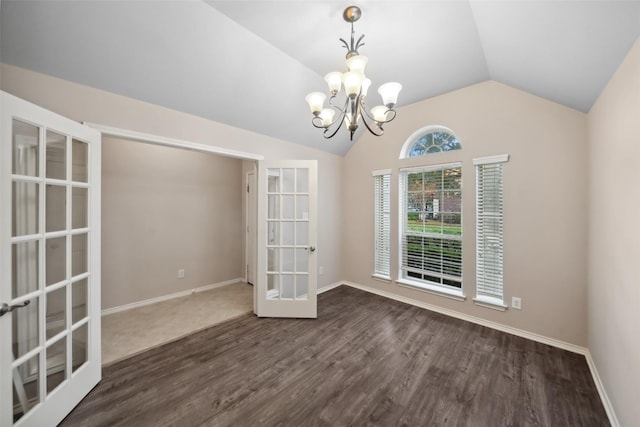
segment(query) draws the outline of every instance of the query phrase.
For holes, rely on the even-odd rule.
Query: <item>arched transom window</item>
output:
[[[438,126],[431,126],[426,128],[421,129],[413,134],[405,143],[401,152],[400,158],[406,158],[422,156],[430,154],[443,152],[462,149],[461,144],[458,138],[454,135],[452,131],[444,127]]]

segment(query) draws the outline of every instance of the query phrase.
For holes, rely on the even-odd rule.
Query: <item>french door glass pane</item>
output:
[[[86,188],[72,187],[72,228],[75,229],[84,228],[88,227],[88,189]]]
[[[12,311],[12,343],[15,360],[37,347],[39,342],[38,336],[39,318],[39,297],[34,297],[30,299],[30,304],[17,310]]]
[[[13,401],[17,410],[14,410],[14,422],[20,419],[26,413],[40,402],[39,359],[39,354],[36,354],[14,369],[14,378],[18,378],[18,381],[13,381]]]
[[[281,244],[284,245],[290,246],[294,244],[294,222],[281,222],[282,234],[282,240]]]
[[[275,274],[267,274],[267,299],[278,299],[279,295],[279,275]]]
[[[79,321],[86,317],[87,313],[88,291],[87,287],[88,285],[88,281],[86,278],[75,282],[72,285],[72,323],[74,324]]]
[[[19,236],[37,234],[39,230],[39,208],[40,204],[39,197],[39,185],[35,183],[15,181],[12,184],[12,236]]]
[[[47,372],[46,385],[47,395],[51,392],[66,379],[66,368],[65,370],[66,362],[67,337],[66,335],[46,348],[46,366]]]
[[[295,169],[282,169],[282,193],[293,193],[295,190]]]
[[[294,276],[290,274],[286,274],[281,276],[281,298],[292,299],[294,298]]]
[[[297,195],[296,198],[296,219],[301,220],[308,220],[309,204],[309,196],[305,195]]]
[[[295,196],[291,195],[282,195],[282,219],[294,219],[295,200]]]
[[[279,219],[280,217],[280,211],[279,196],[277,195],[269,195],[268,198],[268,207],[267,218],[270,219]]]
[[[295,269],[296,272],[308,272],[308,262],[309,264],[307,249],[303,248],[297,248],[295,256],[296,260],[296,264]]]
[[[73,372],[74,372],[83,365],[87,362],[88,356],[88,323],[86,323],[76,329],[72,333],[72,368]]]
[[[308,234],[308,222],[297,222],[296,225],[296,245],[298,245],[307,246],[309,241]]]
[[[268,187],[267,191],[270,193],[277,192],[279,192],[280,173],[279,169],[269,169],[268,172]]]
[[[274,272],[280,271],[279,270],[279,249],[273,248],[268,248],[267,251],[267,271]]]
[[[66,237],[62,237],[46,239],[45,261],[46,271],[46,286],[60,282],[66,278]]]
[[[301,300],[306,300],[308,297],[308,275],[296,274],[296,299]]]
[[[280,245],[280,231],[279,222],[271,221],[267,223],[267,234],[268,232],[267,241],[267,245]]]
[[[66,179],[66,137],[58,133],[48,130],[46,134],[46,178],[58,179],[62,180]]]
[[[309,174],[308,169],[297,169],[296,184],[296,191],[299,193],[308,193],[309,189]]]
[[[13,119],[12,136],[13,144],[12,149],[13,153],[12,160],[12,173],[17,175],[30,176],[35,177],[39,176],[39,128],[35,126]]]
[[[53,291],[48,292],[45,299],[46,305],[46,337],[48,340],[66,328],[66,285]]]
[[[46,184],[46,231],[49,232],[58,231],[66,229],[66,186],[52,185]]]
[[[87,250],[88,240],[88,235],[85,233],[72,236],[72,276],[76,276],[83,273],[87,272],[87,264],[88,254]]]
[[[76,182],[88,182],[88,144],[77,140],[73,138],[72,145],[72,180]]]
[[[290,248],[281,248],[282,261],[282,265],[281,272],[294,272],[294,249]]]
[[[18,298],[38,289],[39,277],[39,242],[38,240],[15,243],[12,246],[12,298]]]

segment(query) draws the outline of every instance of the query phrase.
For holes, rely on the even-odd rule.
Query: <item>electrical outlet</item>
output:
[[[325,267],[321,266],[319,268],[319,275],[323,275],[324,273],[324,268]]]
[[[185,277],[185,270],[183,269],[179,269],[178,272],[178,278],[182,279],[183,278]]]
[[[521,308],[521,302],[522,304],[521,298],[517,297],[512,297],[512,302],[511,304],[512,308],[520,310]]]

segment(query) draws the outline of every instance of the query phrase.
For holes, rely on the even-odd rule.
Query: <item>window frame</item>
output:
[[[428,134],[439,132],[450,134],[460,142],[460,138],[450,129],[444,126],[438,125],[430,125],[417,130],[407,138],[400,151],[399,159],[413,159],[436,154],[440,154],[460,151],[462,148],[461,142],[459,149],[445,151],[426,153],[419,156],[410,156],[413,147],[416,143],[418,139]]]
[[[415,289],[461,301],[465,301],[463,277],[463,234],[462,227],[463,205],[462,201],[463,187],[462,173],[463,165],[461,161],[449,163],[402,168],[399,171],[399,220],[398,253],[399,259],[397,284]],[[409,174],[417,172],[442,171],[459,167],[461,173],[460,182],[460,225],[461,235],[453,235],[440,233],[412,232],[407,234],[408,220],[408,191],[407,182]],[[405,262],[405,240],[408,235],[454,241],[460,241],[460,276],[454,278],[460,281],[460,288],[430,281],[423,279],[408,277]],[[445,275],[441,273],[440,278],[445,279]],[[439,275],[434,272],[434,276]]]
[[[391,181],[392,171],[388,169],[371,172],[374,179],[374,267],[372,275],[373,278],[389,282],[391,281],[391,199],[390,195],[391,191]]]
[[[473,159],[476,178],[476,248],[475,252],[476,260],[476,295],[473,300],[477,305],[501,311],[505,311],[508,307],[504,301],[504,221],[504,165],[508,160],[509,154],[492,156]],[[499,179],[496,198],[492,199],[497,203],[487,207],[485,193],[489,184],[485,179],[489,177],[481,172],[487,166],[498,167]],[[488,256],[496,260],[498,266],[492,266],[491,271],[486,270],[487,265],[484,261]],[[495,250],[487,251],[488,247],[483,242],[489,239],[493,240],[494,244],[490,246]],[[494,224],[488,228],[484,226],[487,219],[492,219]]]

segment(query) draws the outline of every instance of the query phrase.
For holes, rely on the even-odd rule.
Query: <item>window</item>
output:
[[[373,172],[374,180],[374,210],[375,214],[374,227],[375,244],[374,263],[374,272],[372,276],[388,280],[390,279],[390,229],[391,225],[390,218],[390,170]]]
[[[507,309],[503,301],[503,164],[509,159],[507,155],[473,159],[476,170],[476,294],[475,303],[501,310]]]
[[[401,254],[400,283],[438,292],[462,297],[462,170],[461,163],[421,167],[401,170],[400,178],[401,200]]]
[[[411,135],[404,145],[402,149],[400,158],[408,158],[422,156],[430,154],[462,149],[460,142],[450,129],[440,126],[429,126],[418,131]]]

